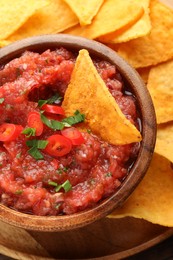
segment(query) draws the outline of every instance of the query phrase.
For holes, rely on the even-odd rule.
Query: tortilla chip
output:
[[[50,5],[47,6],[37,11],[21,28],[8,38],[8,40],[13,41],[14,41],[25,38],[26,37],[37,35],[46,34],[57,33],[62,31],[75,25],[79,22],[77,17],[76,16],[69,7],[63,0],[52,0],[50,4]]]
[[[49,4],[49,1],[45,0],[36,0],[38,1],[32,0],[25,1],[23,0],[15,0],[15,2],[12,0],[4,0],[6,1],[1,1],[0,6],[0,22],[1,26],[0,33],[0,40],[6,39],[7,37],[13,33],[26,22],[28,18],[34,14],[36,10],[45,6]]]
[[[164,226],[173,227],[173,169],[170,162],[166,159],[158,154],[154,154],[151,165],[147,173],[142,181],[126,202],[122,207],[114,211],[108,217],[115,218],[121,218],[127,216],[131,216],[137,218],[141,218],[151,222],[155,224],[159,224]]]
[[[99,40],[103,42],[116,43],[126,42],[132,39],[136,39],[136,38],[144,36],[148,34],[151,30],[151,24],[149,14],[149,4],[150,0],[141,0],[140,3],[143,7],[144,9],[144,13],[140,19],[134,24],[126,30],[122,31],[119,32],[118,30],[115,32],[108,34],[105,35],[99,38]],[[140,2],[137,0],[136,0],[136,2]]]
[[[0,40],[0,47],[2,47],[6,46],[12,42],[5,40]]]
[[[92,22],[92,24],[85,26],[82,27],[79,25],[64,32],[66,33],[75,35],[79,35],[90,39],[94,39],[99,37],[105,34],[107,34],[120,29],[127,28],[133,24],[138,20],[140,19],[144,12],[144,10],[141,4],[137,3],[132,0],[127,1],[125,0],[108,0],[104,2],[96,16],[94,18]]]
[[[173,10],[167,6],[163,4],[158,0],[151,0],[150,11],[150,15],[152,27],[151,32],[149,35],[132,40],[126,43],[122,43],[119,48],[118,53],[128,61],[133,67],[137,68],[142,67],[146,67],[151,65],[155,65],[161,62],[163,62],[173,57]]]
[[[144,83],[147,84],[150,70],[151,70],[151,67],[147,67],[145,68],[141,68],[137,69],[137,71],[142,79],[143,79]]]
[[[94,16],[96,15],[104,0],[87,0],[83,1],[79,0],[64,0],[70,7],[79,19],[81,25],[85,25],[90,24]]]
[[[78,57],[76,61],[75,67],[72,74],[71,81],[65,93],[64,101],[63,101],[62,105],[65,110],[67,116],[73,115],[74,111],[79,110],[80,112],[85,114],[86,122],[86,129],[89,128],[96,134],[102,137],[102,139],[107,141],[112,144],[126,144],[134,142],[137,142],[141,140],[141,136],[139,132],[131,122],[124,116],[115,100],[112,96],[105,84],[98,73],[91,59],[87,50],[81,50]]]
[[[173,121],[171,122],[159,125],[157,129],[157,135],[155,151],[159,154],[170,160],[173,164]]]
[[[173,60],[171,60],[164,63],[160,64],[155,67],[151,68],[149,75],[148,81],[148,85],[147,86],[151,95],[154,105],[156,112],[157,122],[158,124],[166,122],[173,120]]]

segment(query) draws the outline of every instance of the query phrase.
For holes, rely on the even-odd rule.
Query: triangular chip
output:
[[[132,26],[125,30],[119,30],[115,32],[108,34],[105,35],[99,38],[100,41],[108,43],[117,43],[126,42],[132,39],[135,39],[139,37],[145,36],[145,35],[149,34],[149,33],[151,29],[151,24],[149,14],[149,6],[150,0],[140,0],[140,5],[141,3],[144,9],[144,13],[140,19],[134,24]],[[136,2],[139,2],[139,0],[136,0]]]
[[[147,86],[151,95],[154,105],[156,113],[157,122],[158,124],[167,122],[173,120],[173,59],[164,63],[163,63],[151,68],[149,75],[148,81],[148,85]]]
[[[146,67],[151,65],[155,65],[161,62],[163,62],[173,57],[173,9],[170,8],[162,3],[158,0],[151,0],[150,9],[150,15],[152,28],[149,35],[132,40],[126,43],[122,43],[119,48],[118,53],[125,59],[134,67],[137,68],[142,67]]]
[[[38,35],[56,33],[62,32],[62,31],[75,25],[79,22],[77,17],[76,16],[69,7],[63,0],[51,0],[50,4],[47,6],[37,11],[23,26],[7,39],[10,41],[14,41],[28,37]]]
[[[6,46],[12,42],[5,40],[0,40],[0,47],[2,47]]]
[[[141,137],[140,133],[132,123],[124,116],[115,100],[112,96],[105,84],[98,73],[91,59],[87,50],[81,50],[78,57],[76,61],[75,67],[72,74],[71,81],[66,91],[63,103],[62,105],[66,112],[67,116],[73,115],[74,111],[78,110],[86,115],[86,123],[91,130],[96,134],[100,136],[105,140],[112,144],[126,144],[140,141]]]
[[[70,7],[72,9],[79,19],[81,25],[85,25],[90,24],[94,16],[96,15],[104,0],[87,0],[83,1],[79,0],[64,0]]]
[[[114,211],[109,217],[116,218],[121,218],[127,216],[131,216],[137,218],[141,218],[153,223],[165,226],[173,227],[173,169],[170,162],[165,158],[159,155],[154,154],[150,167],[147,173],[142,181],[129,198],[122,207]]]
[[[108,0],[104,2],[96,16],[94,18],[91,24],[86,26],[81,27],[80,25],[65,31],[65,33],[76,35],[79,35],[90,39],[94,39],[111,32],[124,28],[128,28],[138,20],[140,19],[144,12],[144,10],[140,2],[137,3],[132,0]]]
[[[36,0],[38,1],[32,0],[25,1],[23,0],[14,0],[16,1],[10,0],[5,0],[0,2],[0,40],[5,39],[14,32],[26,22],[28,18],[34,14],[36,10],[45,6],[49,4],[49,1],[45,0]]]
[[[171,122],[159,125],[157,129],[157,136],[155,150],[157,153],[165,157],[171,161],[173,164],[173,121]]]

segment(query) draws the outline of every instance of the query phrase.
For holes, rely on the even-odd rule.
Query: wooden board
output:
[[[106,260],[119,259],[133,255],[162,241],[173,234],[173,228],[168,228],[150,223],[146,221],[134,218],[112,219],[104,218],[104,219],[88,226],[73,231],[54,233],[29,232],[23,229],[17,228],[2,222],[0,222],[0,253],[15,259],[26,260],[31,259],[36,260],[69,259],[93,259]],[[173,0],[160,0],[170,6],[173,6]]]
[[[113,257],[121,258],[123,257],[132,255],[154,245],[173,234],[173,229],[168,228],[161,226],[152,224],[146,221],[132,218],[114,219],[105,218],[86,227],[71,231],[51,233],[52,232],[31,232],[0,222],[0,253],[4,254],[13,258],[22,260],[31,259],[39,260],[46,259],[92,259],[92,258],[109,260]]]

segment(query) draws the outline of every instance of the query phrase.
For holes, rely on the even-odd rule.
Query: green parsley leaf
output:
[[[29,147],[34,147],[40,149],[45,149],[46,145],[47,147],[48,141],[46,140],[40,140],[34,139],[32,140],[28,140],[26,141],[26,145]]]
[[[62,130],[64,128],[64,124],[63,123],[56,120],[51,120],[51,122],[53,129],[58,130]]]
[[[43,111],[41,111],[40,115],[42,122],[50,128],[56,130],[61,130],[65,127],[70,127],[72,125],[76,124],[80,122],[83,122],[85,118],[84,114],[82,114],[77,110],[74,114],[74,116],[71,116],[63,119],[61,122],[56,120],[49,120],[44,114],[43,116]]]
[[[40,151],[39,151],[37,147],[34,146],[28,150],[28,152],[31,156],[37,160],[43,159],[44,158]]]
[[[71,190],[72,188],[72,186],[69,180],[66,180],[63,184],[59,185],[55,188],[56,193],[57,192],[62,188],[63,188],[65,192],[67,192]]]
[[[4,98],[0,98],[0,104],[2,104],[3,103],[5,99]]]
[[[44,158],[42,154],[38,149],[44,149],[48,143],[48,141],[46,140],[40,140],[34,139],[32,140],[28,140],[27,139],[26,144],[28,147],[32,147],[28,150],[28,152],[31,156],[37,160],[42,159]]]
[[[25,134],[27,138],[32,137],[30,136],[35,136],[36,132],[36,129],[35,128],[31,128],[29,127],[25,129],[22,131],[22,134]]]
[[[50,181],[47,183],[52,186],[57,187],[58,185],[56,182]]]
[[[48,126],[48,127],[53,129],[53,127],[51,121],[52,120],[50,120],[45,116],[41,113],[40,116],[43,123]]]
[[[72,188],[72,186],[69,180],[66,180],[62,185],[63,189],[64,187],[65,192],[67,192],[71,190]]]
[[[46,100],[39,100],[38,102],[38,106],[41,107],[45,104],[52,104],[58,101],[61,101],[62,97],[58,94],[56,94],[50,98]]]
[[[85,118],[84,114],[81,114],[77,109],[74,114],[74,116],[71,116],[63,119],[62,122],[65,123],[69,124],[70,126],[84,121],[85,119]]]
[[[16,156],[16,157],[18,160],[21,156],[21,152],[19,152]]]
[[[21,195],[23,192],[23,190],[16,190],[15,193],[17,195]]]

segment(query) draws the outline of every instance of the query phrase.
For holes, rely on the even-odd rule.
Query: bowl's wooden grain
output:
[[[122,204],[134,190],[145,174],[149,166],[152,156],[154,148],[156,135],[156,123],[155,114],[151,98],[143,82],[136,71],[131,66],[112,50],[100,43],[83,38],[62,34],[58,35],[47,35],[34,37],[19,41],[1,49],[0,52],[0,65],[8,62],[12,59],[21,55],[26,50],[30,50],[39,52],[49,48],[52,49],[61,46],[73,51],[77,51],[83,48],[87,49],[92,56],[98,57],[111,63],[116,65],[121,74],[129,84],[133,93],[136,97],[138,102],[138,108],[141,115],[142,127],[142,135],[143,139],[141,143],[141,146],[138,157],[130,173],[127,177],[118,191],[114,194],[100,203],[95,208],[68,216],[45,217],[25,214],[15,211],[0,204],[0,220],[10,224],[30,230],[47,231],[63,231],[72,229],[86,225],[104,217],[114,209]]]

